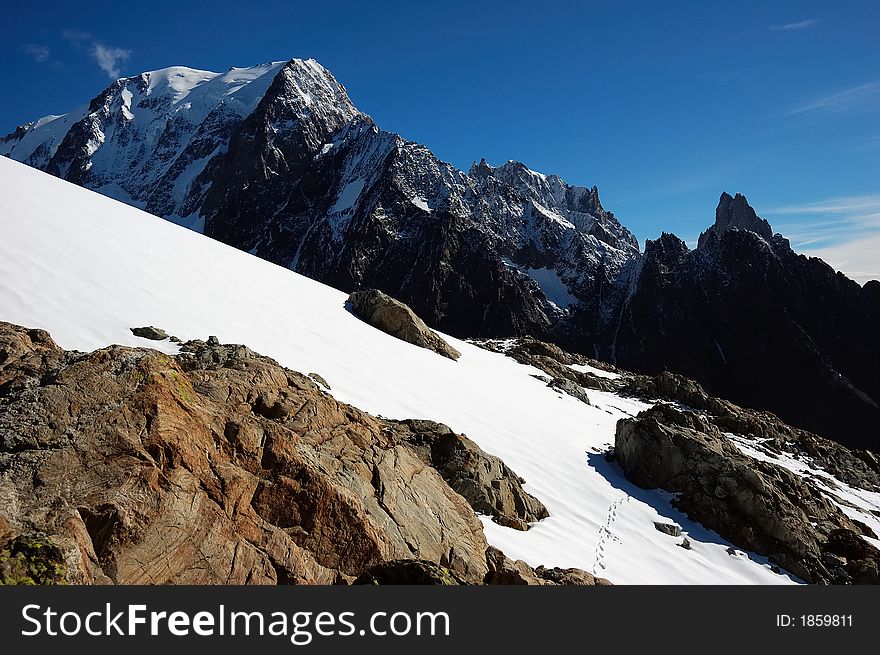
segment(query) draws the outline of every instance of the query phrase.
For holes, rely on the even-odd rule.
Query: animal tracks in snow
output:
[[[604,522],[599,528],[596,546],[596,555],[592,571],[593,575],[598,575],[599,571],[606,568],[607,548],[610,542],[620,542],[620,540],[613,531],[613,525],[616,520],[619,508],[626,502],[630,501],[630,496],[622,496],[610,505]]]

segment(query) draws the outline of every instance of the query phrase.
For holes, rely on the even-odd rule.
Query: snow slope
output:
[[[579,567],[620,583],[792,583],[788,576],[775,574],[759,556],[727,555],[728,543],[669,507],[667,494],[637,489],[599,455],[613,440],[615,421],[647,407],[643,403],[588,389],[594,407],[553,391],[531,375],[537,370],[447,336],[448,341],[463,354],[457,362],[398,340],[368,326],[345,310],[343,293],[131,207],[0,156],[0,320],[47,329],[62,347],[89,350],[116,343],[174,350],[173,345],[134,338],[128,328],[152,323],[184,339],[218,336],[221,341],[243,343],[293,369],[324,375],[339,399],[376,414],[394,418],[428,418],[444,422],[498,456],[528,481],[526,488],[545,503],[552,516],[522,533],[484,520],[487,538],[510,556],[537,565]],[[680,540],[655,530],[652,521],[678,521],[692,544],[691,551],[678,547]]]

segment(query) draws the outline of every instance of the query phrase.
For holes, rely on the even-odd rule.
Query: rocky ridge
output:
[[[173,357],[149,349],[112,346],[90,353],[61,350],[46,332],[0,323],[0,534],[2,552],[21,553],[26,540],[45,539],[61,552],[60,576],[67,583],[218,584],[348,583],[383,562],[425,559],[466,583],[483,583],[490,571],[485,538],[474,510],[494,508],[498,516],[522,521],[537,520],[542,504],[521,490],[519,478],[499,461],[439,423],[385,421],[338,402],[310,378],[288,370],[242,346],[220,344],[217,340],[185,342]],[[424,451],[434,441],[439,442],[439,455]],[[458,486],[470,500],[453,490],[446,478]]]
[[[880,281],[859,285],[820,260],[795,253],[783,236],[773,233],[767,221],[760,219],[742,195],[721,195],[714,225],[700,236],[700,245],[693,251],[676,236],[667,234],[646,243],[644,254],[630,262],[602,295],[604,302],[583,305],[572,319],[577,325],[569,343],[624,368],[654,375],[669,370],[699,381],[709,393],[758,410],[770,410],[786,422],[857,449],[878,449],[876,425],[880,425],[880,310]]]
[[[690,411],[682,411],[668,404],[659,404],[633,418],[619,421],[615,440],[614,457],[630,480],[643,488],[660,488],[677,495],[671,504],[740,547],[768,556],[775,562],[808,582],[830,584],[880,584],[880,551],[861,537],[878,537],[868,526],[854,522],[815,485],[780,466],[768,463],[743,454],[712,422]]]

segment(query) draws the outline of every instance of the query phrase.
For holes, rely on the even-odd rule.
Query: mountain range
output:
[[[357,110],[342,85],[316,61],[295,59],[216,73],[177,66],[117,80],[84,107],[22,126],[0,140],[1,154],[152,213],[344,291],[375,287],[407,303],[429,324],[457,337],[505,337],[530,335],[642,373],[679,372],[699,381],[712,393],[755,408],[771,410],[787,421],[854,447],[880,449],[880,281],[859,285],[820,260],[799,255],[738,195],[722,194],[714,220],[693,250],[669,233],[639,249],[637,240],[600,201],[597,188],[580,188],[512,161],[496,167],[480,160],[466,173],[436,158],[426,147],[379,128],[370,117]]]
[[[786,425],[773,415],[736,406],[676,374],[639,375],[535,339],[463,340],[429,330],[410,309],[374,289],[348,294],[134,208],[9,159],[0,158],[0,539],[0,583],[50,584],[608,584],[878,584],[880,576],[880,458]]]

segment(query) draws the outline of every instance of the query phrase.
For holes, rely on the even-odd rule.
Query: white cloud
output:
[[[821,22],[817,19],[807,19],[772,27],[769,28],[773,31],[799,31],[811,28]]]
[[[23,46],[23,50],[28,56],[32,57],[35,62],[43,62],[49,59],[50,55],[50,49],[48,46],[39,44],[28,43]]]
[[[820,257],[835,269],[842,272],[852,279],[862,284],[870,280],[880,280],[880,233],[870,236],[866,236],[854,241],[828,247],[804,250],[803,254],[810,256]]]
[[[92,50],[92,55],[97,62],[100,68],[112,79],[116,79],[120,77],[120,64],[129,59],[132,51],[120,48],[110,47],[99,44],[95,44]]]
[[[861,283],[874,279],[880,279],[880,194],[868,194],[857,196],[838,197],[819,201],[762,210],[762,214],[769,217],[774,227],[791,240],[793,248],[806,255],[820,257],[836,269]],[[787,223],[774,223],[772,216],[791,216],[794,220]]]
[[[876,80],[838,91],[832,94],[816,98],[794,107],[787,112],[787,116],[812,119],[850,116],[880,110],[880,81]]]

